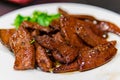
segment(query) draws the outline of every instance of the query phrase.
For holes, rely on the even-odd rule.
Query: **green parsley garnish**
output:
[[[52,21],[52,20],[56,19],[60,17],[60,14],[59,13],[55,14],[48,14],[45,12],[38,11],[34,11],[32,14],[32,16],[23,16],[19,14],[17,15],[14,21],[14,24],[12,25],[14,25],[16,29],[18,29],[21,23],[24,21],[36,22],[41,25],[44,26],[49,26],[49,25]]]
[[[35,39],[32,39],[30,42],[30,44],[33,44],[35,41]]]

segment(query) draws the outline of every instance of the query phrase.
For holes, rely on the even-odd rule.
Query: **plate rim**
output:
[[[17,9],[4,14],[0,16],[0,19],[3,17],[12,13],[14,13],[18,11],[26,8],[26,9],[29,8],[38,6],[51,5],[63,4],[74,5],[78,5],[87,6],[92,8],[95,7],[93,8],[98,8],[98,9],[106,11],[116,15],[120,16],[120,14],[116,12],[102,7],[88,4],[81,3],[77,3],[65,2],[57,2],[55,3],[49,3],[37,4],[24,7],[20,8]]]

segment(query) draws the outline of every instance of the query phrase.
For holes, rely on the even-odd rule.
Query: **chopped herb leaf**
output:
[[[33,38],[31,42],[30,40],[30,44],[33,44],[35,42],[35,38],[34,40]]]
[[[58,14],[48,14],[44,12],[38,11],[34,11],[32,15],[33,16],[23,16],[19,14],[17,15],[14,21],[14,24],[12,25],[14,25],[16,29],[18,29],[21,23],[24,21],[36,22],[41,25],[43,26],[47,26],[45,27],[49,26],[49,25],[52,21],[52,20],[56,19],[60,17],[60,16],[59,12]]]

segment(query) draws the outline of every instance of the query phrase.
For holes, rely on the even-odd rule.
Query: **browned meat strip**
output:
[[[57,48],[58,47],[60,46],[58,45],[65,44],[66,43],[64,39],[59,32],[53,35],[51,36],[53,37],[51,37],[47,35],[40,36],[36,36],[35,38],[38,42],[39,44],[48,49],[53,50]]]
[[[36,42],[37,40],[39,44],[46,48],[53,50],[57,50],[60,54],[62,57],[64,61],[63,63],[70,63],[71,62],[76,58],[79,53],[79,49],[74,47],[69,46],[66,44],[59,41],[60,39],[59,38],[55,38],[55,39],[46,35],[42,36],[40,36],[36,37]],[[54,58],[56,56],[57,57],[59,56],[55,55]],[[56,59],[59,61],[59,59],[55,58]]]
[[[53,36],[54,40],[58,43],[59,43],[57,50],[58,50],[57,55],[54,55],[54,57],[57,56],[59,58],[54,58],[59,61],[58,59],[60,59],[60,57],[62,57],[63,56],[64,57],[64,55],[67,55],[64,59],[61,59],[61,60],[64,60],[64,61],[71,62],[71,60],[73,61],[72,59],[74,59],[78,55],[79,52],[78,52],[79,48],[77,48],[72,46],[69,46],[69,44],[67,43],[67,41],[66,42],[64,38],[62,36],[60,33],[58,33]],[[59,53],[61,53],[61,55]],[[64,60],[65,58],[66,60]],[[67,43],[67,44],[66,43]],[[76,51],[75,50],[76,50]],[[63,52],[64,51],[64,52]],[[55,53],[54,53],[55,54]],[[69,55],[69,56],[68,56]],[[58,56],[59,56],[59,57]],[[68,56],[68,57],[67,56]]]
[[[76,31],[76,32],[80,38],[84,40],[85,42],[91,46],[95,47],[96,46],[100,44],[102,44],[108,42],[104,39],[100,37],[93,33],[91,29],[88,27],[86,27],[86,25],[81,23],[79,20],[75,22],[78,24],[74,26]]]
[[[77,19],[84,21],[84,24],[87,24],[87,26],[86,27],[90,27],[94,33],[97,34],[97,35],[102,36],[104,34],[106,35],[105,33],[106,33],[105,31],[102,31],[97,28],[96,25],[99,21],[95,17],[92,16],[89,16],[89,15],[69,15],[68,13],[61,9],[59,9],[59,11],[63,16],[67,16],[67,17],[73,17]],[[93,22],[95,21],[96,23]],[[83,22],[82,22],[83,23]]]
[[[92,21],[90,22],[96,21],[95,17],[87,15],[69,15],[71,16],[81,20],[83,20],[87,22],[88,21]]]
[[[106,33],[111,32],[116,34],[120,36],[120,28],[114,24],[106,21],[102,21],[98,20],[92,16],[84,15],[69,15],[71,16],[84,21],[86,22],[90,22],[94,24],[94,20],[96,22],[95,25],[97,26],[92,27],[91,25],[92,30],[93,28],[93,32],[94,32],[98,34],[96,35],[100,35],[97,33],[99,31],[100,34],[104,33]],[[94,28],[95,28],[96,29],[94,29]],[[106,35],[107,34],[105,34],[105,35]]]
[[[86,27],[89,25],[87,25],[83,22],[74,18],[70,17],[68,17],[64,16],[66,17],[61,17],[61,28],[63,29],[61,29],[64,33],[66,36],[69,32],[70,33],[73,31],[75,35],[76,32],[78,36],[88,44],[91,46],[93,46],[93,47],[106,42],[106,40],[100,37],[93,33],[91,29],[89,28],[91,27]],[[71,38],[72,39],[76,41],[75,38]],[[72,33],[72,37],[73,37],[73,33]],[[71,36],[70,34],[69,37],[70,36]],[[68,30],[70,31],[67,31]]]
[[[116,42],[112,41],[114,42],[110,42],[100,45],[99,45],[92,49],[89,49],[82,52],[84,53],[81,53],[79,57],[75,62],[68,64],[62,65],[58,67],[54,68],[53,72],[58,73],[63,73],[68,72],[75,71],[79,69],[79,71],[84,71],[98,67],[106,63],[112,59],[115,55],[117,50],[114,46]]]
[[[112,59],[115,55],[117,50],[114,46],[113,44],[115,44],[114,40],[113,42],[109,42],[101,45],[99,45],[94,48],[87,51],[84,51],[84,52],[80,54],[80,56],[78,60],[79,65],[79,69],[80,71],[84,71],[98,67],[106,63]]]
[[[70,29],[70,25],[69,27],[65,27],[61,28],[61,30],[64,37],[65,35],[65,37],[67,44],[69,44],[79,48],[80,49],[87,46],[85,44],[84,45],[81,39],[77,36],[75,32],[72,31],[75,29],[71,28]]]
[[[35,64],[35,52],[33,44],[30,44],[30,42],[32,39],[32,37],[31,37],[29,32],[23,27],[21,26],[12,36],[11,38],[10,36],[9,44],[10,42],[10,46],[12,50],[15,54],[15,60],[14,69],[19,70],[33,69]]]
[[[38,65],[40,69],[46,72],[49,72],[53,65],[52,62],[48,56],[44,48],[39,45],[36,45],[36,60]]]
[[[57,44],[59,43],[55,43],[55,40],[47,35],[42,35],[44,36],[36,36],[35,38],[38,43],[42,46],[48,49],[52,50],[56,48],[56,44]]]
[[[63,15],[61,16],[65,15],[63,16],[69,16],[67,12],[60,8],[58,8],[58,12],[61,14]]]
[[[69,15],[77,19],[84,21],[85,24],[89,24],[88,25],[95,34],[103,38],[107,38],[108,36],[106,32],[107,31],[100,30],[99,27],[97,27],[98,22],[101,22],[97,20],[95,17],[87,15]]]
[[[62,45],[57,48],[57,49],[61,54],[65,60],[64,63],[69,63],[73,61],[78,55],[79,53],[79,49],[74,47],[70,47],[66,45]]]
[[[79,66],[76,60],[75,62],[74,62],[70,64],[68,64],[62,65],[53,69],[53,72],[56,73],[60,73],[71,72],[79,70]]]
[[[94,24],[90,22],[85,22],[86,25],[87,23],[92,31],[93,32],[98,36],[102,38],[107,39],[108,37],[108,32],[101,30],[99,28],[97,24]]]
[[[52,54],[55,59],[56,60],[60,62],[64,62],[65,60],[60,52],[61,51],[55,50],[51,52],[53,53]],[[65,40],[61,35],[59,31],[57,34],[53,35],[54,40],[57,42],[59,42],[59,45],[67,43],[66,42]]]
[[[16,30],[14,29],[1,29],[0,32],[0,38],[4,45],[8,47],[9,49],[10,47],[9,40],[11,36],[15,33]]]
[[[106,21],[100,21],[97,25],[98,29],[103,30],[101,31],[111,32],[116,34],[120,36],[120,28],[114,24]]]
[[[68,19],[66,22],[66,18],[62,17],[61,16],[60,23],[61,27],[60,25],[61,30],[61,34],[65,37],[65,39],[67,42],[69,44],[79,48],[80,49],[86,47],[85,43],[84,45],[83,42],[77,35],[73,26],[72,28],[73,24],[74,26],[73,22],[75,21],[71,20],[70,24]]]
[[[48,33],[48,32],[52,31],[52,28],[39,25],[38,23],[26,21],[23,21],[21,25],[26,28],[36,29],[42,31],[44,31]]]
[[[97,25],[99,21],[98,20],[97,21],[95,17],[87,15],[69,15],[71,16],[83,21],[84,21],[84,24],[89,25],[86,27],[90,27],[92,31],[93,32],[97,35],[103,38],[107,38],[108,36],[106,31],[100,30],[97,26]]]
[[[73,62],[69,64],[63,64],[58,67],[55,67],[53,70],[54,73],[62,73],[69,72],[78,71],[79,69],[79,65],[77,60],[79,59],[77,57],[76,60]],[[83,48],[80,52],[80,54],[85,51],[87,51],[91,49],[88,47],[85,48]]]
[[[72,42],[76,42],[78,43],[73,43],[73,46],[75,44],[77,45],[75,46],[80,45],[83,47],[82,43],[79,43],[79,42],[75,36],[77,36],[74,34],[76,34],[84,41],[89,45],[93,47],[106,42],[106,40],[98,36],[94,33],[92,31],[88,24],[84,24],[86,23],[82,21],[70,16],[69,14],[64,11],[60,9],[59,10],[59,11],[62,15],[60,19],[60,25],[62,33],[66,36],[68,37],[66,38],[72,37],[68,40],[75,40]]]

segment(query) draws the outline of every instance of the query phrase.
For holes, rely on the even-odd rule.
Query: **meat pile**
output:
[[[107,41],[108,36],[108,32],[111,32],[116,34],[120,36],[120,28],[115,25],[112,23],[105,21],[100,21],[91,16],[87,15],[73,15],[69,14],[61,9],[58,10],[61,15],[61,17],[60,18],[55,20],[47,27],[42,26],[34,22],[30,22],[26,21],[22,22],[18,30],[12,29],[1,29],[0,32],[0,36],[2,43],[8,47],[14,53],[15,57],[14,69],[17,70],[22,70],[33,69],[37,67],[38,67],[43,71],[47,72],[51,72],[51,70],[55,73],[60,73],[76,71],[86,71],[100,66],[110,61],[115,55],[117,51],[115,47],[116,43],[116,41]]]

